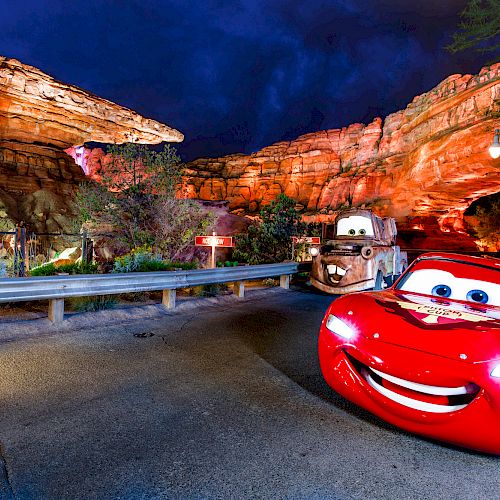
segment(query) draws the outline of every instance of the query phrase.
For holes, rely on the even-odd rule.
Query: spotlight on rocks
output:
[[[500,129],[496,129],[495,131],[494,138],[493,142],[489,149],[490,156],[494,159],[497,159],[500,155]]]

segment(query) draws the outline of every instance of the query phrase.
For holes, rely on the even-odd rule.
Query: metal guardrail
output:
[[[64,299],[72,297],[79,297],[163,290],[163,305],[169,309],[175,307],[175,289],[202,285],[235,282],[235,294],[239,297],[244,297],[244,281],[255,279],[280,276],[280,286],[288,288],[290,275],[298,272],[298,263],[292,263],[269,264],[228,268],[204,269],[185,271],[173,271],[95,275],[81,275],[20,278],[10,278],[0,279],[0,303],[39,300],[49,300],[49,319],[55,323],[62,321],[64,316]]]

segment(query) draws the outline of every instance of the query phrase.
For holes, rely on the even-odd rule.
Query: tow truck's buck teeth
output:
[[[335,265],[327,265],[327,269],[329,274],[332,275],[338,275],[343,276],[346,274],[347,270],[339,266]]]

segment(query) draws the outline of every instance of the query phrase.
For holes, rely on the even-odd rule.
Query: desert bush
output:
[[[175,149],[168,146],[158,153],[143,146],[134,144],[108,147],[108,161],[103,163],[99,172],[100,182],[89,182],[81,185],[76,197],[76,203],[79,214],[77,223],[82,228],[92,232],[99,232],[99,228],[110,228],[112,234],[108,238],[113,238],[128,251],[134,248],[144,246],[154,246],[166,261],[175,261],[181,259],[187,247],[193,244],[195,234],[202,234],[214,223],[215,217],[213,213],[205,211],[195,201],[176,198],[177,186],[180,182],[183,168]]]
[[[306,226],[301,220],[301,216],[295,208],[296,201],[281,193],[277,199],[262,208],[260,215],[262,222],[250,225],[247,233],[236,236],[236,244],[233,257],[239,260],[253,264],[280,262],[292,259],[292,236],[303,236]]]
[[[263,285],[265,286],[274,287],[278,285],[278,281],[276,279],[270,278],[265,278],[262,282]]]
[[[121,300],[125,300],[125,301],[137,303],[144,302],[148,301],[151,297],[151,293],[149,292],[134,292],[132,293],[125,293],[120,295],[119,298]]]
[[[151,247],[141,246],[131,250],[128,254],[115,258],[113,268],[113,272],[117,273],[138,272],[144,272],[153,270],[156,271],[161,271],[165,270],[161,256],[153,253]]]
[[[152,235],[154,236],[155,246],[166,261],[177,261],[183,258],[187,250],[194,242],[196,235],[209,233],[213,228],[216,221],[216,216],[212,213],[202,209],[198,203],[192,200],[173,198],[163,198],[156,201],[154,209],[154,214],[150,227]]]
[[[101,295],[103,296],[85,297],[79,297],[71,298],[69,302],[71,309],[78,312],[91,312],[113,308],[118,302],[117,296],[111,295]]]
[[[39,266],[32,268],[29,273],[32,276],[48,276],[55,275],[59,273],[66,273],[74,275],[77,274],[93,274],[97,273],[97,264],[73,263],[57,265],[58,264],[50,262]]]
[[[134,272],[145,272],[168,271],[179,269],[186,270],[196,269],[198,263],[192,262],[170,262],[164,261],[160,255],[153,252],[151,247],[142,246],[134,249],[129,253],[114,260],[113,272],[117,273]]]
[[[219,284],[210,284],[194,287],[195,291],[195,295],[201,297],[214,297],[228,291],[228,285],[224,283]]]

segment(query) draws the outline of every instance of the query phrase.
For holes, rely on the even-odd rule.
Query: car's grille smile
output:
[[[431,386],[418,383],[399,378],[369,367],[347,354],[350,361],[355,368],[372,388],[389,399],[397,403],[416,410],[434,413],[447,413],[464,409],[476,396],[480,389],[476,384],[470,383],[464,386],[454,387]]]

